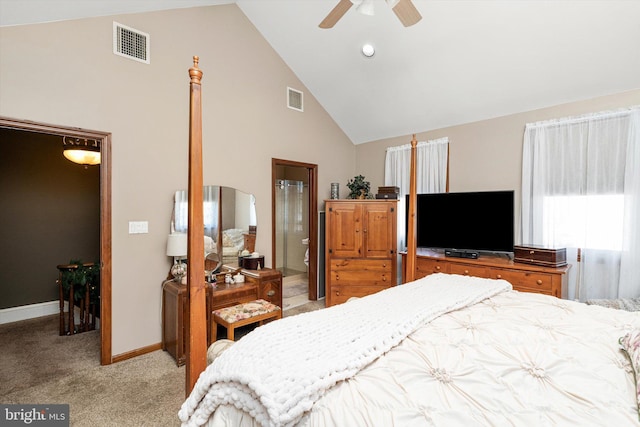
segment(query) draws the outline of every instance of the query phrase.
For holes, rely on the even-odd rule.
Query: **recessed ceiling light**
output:
[[[375,52],[374,46],[371,44],[364,44],[362,47],[362,52],[365,57],[370,57],[374,56]]]

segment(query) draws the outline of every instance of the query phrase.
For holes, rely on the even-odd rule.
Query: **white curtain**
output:
[[[211,236],[217,241],[218,225],[218,204],[220,196],[220,186],[204,186],[203,191],[203,218],[205,235]],[[186,233],[188,228],[188,193],[184,190],[177,190],[174,196],[174,203],[173,218],[171,232],[175,232]]]
[[[522,181],[522,242],[550,247],[566,247],[569,260],[573,265],[570,271],[568,295],[569,299],[617,298],[640,297],[640,106],[629,109],[591,114],[582,116],[529,124],[525,127],[523,154]],[[582,254],[580,262],[576,259],[578,248]]]
[[[416,152],[416,175],[417,193],[438,193],[446,191],[448,152],[449,138],[445,137],[434,140],[418,142]],[[407,144],[402,146],[390,147],[386,149],[384,186],[398,186],[400,199],[398,206],[398,239],[400,248],[406,248],[405,229],[406,196],[409,192],[410,178],[411,145]]]

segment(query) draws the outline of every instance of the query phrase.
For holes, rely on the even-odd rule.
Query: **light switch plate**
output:
[[[143,234],[148,233],[148,221],[130,221],[129,224],[129,234]]]

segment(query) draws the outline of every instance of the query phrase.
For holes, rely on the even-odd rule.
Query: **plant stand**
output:
[[[75,300],[74,295],[74,284],[72,283],[67,293],[63,288],[62,276],[64,272],[72,271],[78,268],[78,264],[70,264],[68,265],[58,265],[59,277],[57,281],[59,289],[59,336],[68,335],[95,330],[97,313],[97,303],[91,303],[89,284],[84,285],[85,287],[84,297],[79,300]],[[75,324],[75,309],[76,305],[80,308],[79,323]],[[68,309],[65,313],[65,300],[68,300]],[[89,263],[82,266],[88,267],[93,266],[93,263]]]

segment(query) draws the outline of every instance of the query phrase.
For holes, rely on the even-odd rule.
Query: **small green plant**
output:
[[[69,265],[74,265],[78,267],[66,269],[61,272],[61,284],[65,293],[68,293],[73,284],[74,301],[79,301],[85,298],[87,290],[89,291],[89,300],[92,304],[98,302],[100,293],[100,276],[98,263],[90,264],[86,264],[79,260],[71,260]]]
[[[365,180],[365,176],[359,175],[348,181],[347,186],[350,190],[349,199],[372,199],[373,197],[370,191],[370,182]]]

